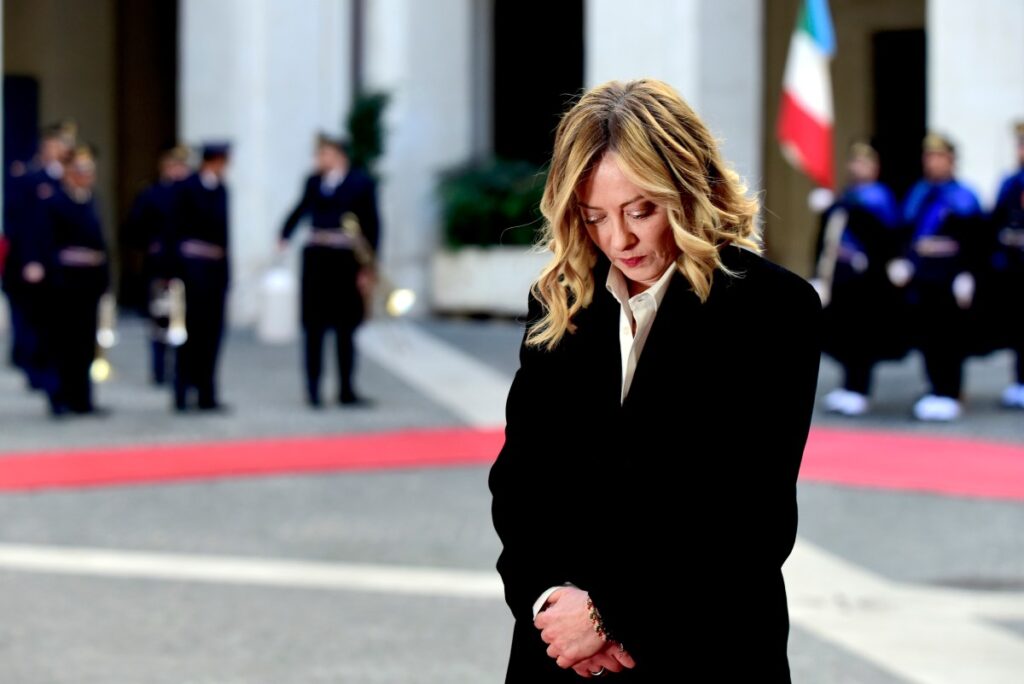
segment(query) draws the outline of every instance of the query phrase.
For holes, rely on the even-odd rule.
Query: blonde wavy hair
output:
[[[680,254],[675,263],[702,302],[707,300],[716,269],[726,270],[718,253],[724,245],[735,244],[761,252],[758,200],[749,196],[739,176],[721,158],[715,139],[694,111],[670,85],[657,80],[645,79],[627,82],[611,81],[586,92],[563,117],[557,129],[553,155],[540,207],[545,220],[538,247],[550,249],[554,257],[530,288],[545,313],[529,327],[526,344],[551,349],[567,334],[575,332],[574,315],[591,303],[594,292],[593,270],[599,254],[586,230],[577,201],[576,191],[607,152],[615,153],[625,175],[652,201],[665,209]]]

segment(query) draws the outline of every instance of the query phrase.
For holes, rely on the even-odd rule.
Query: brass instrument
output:
[[[108,357],[109,350],[115,346],[117,342],[116,324],[117,312],[115,296],[111,293],[106,293],[101,296],[98,306],[98,320],[96,336],[96,351],[94,359],[90,367],[90,377],[93,382],[100,383],[107,381],[113,374],[113,369]]]
[[[149,311],[153,323],[152,332],[152,338],[156,341],[174,347],[181,346],[187,339],[185,320],[184,285],[179,278],[169,280],[157,280],[153,282]]]
[[[186,311],[185,292],[185,285],[181,279],[175,278],[167,282],[168,302],[168,325],[166,335],[166,343],[171,346],[178,347],[184,344],[188,338],[185,315]]]
[[[377,267],[377,262],[375,250],[363,232],[358,217],[352,212],[346,212],[341,218],[342,233],[352,240],[354,253],[358,262],[373,274],[373,278],[385,285],[387,294],[384,298],[383,308],[391,317],[400,317],[408,313],[416,303],[416,294],[412,289],[395,287],[391,280],[382,274]],[[360,286],[367,304],[366,309],[367,313],[372,312],[373,281]]]

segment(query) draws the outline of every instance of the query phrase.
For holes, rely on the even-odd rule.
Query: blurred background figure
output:
[[[90,369],[96,356],[98,303],[110,284],[106,244],[94,194],[96,164],[94,152],[84,145],[74,151],[63,175],[62,184],[40,202],[39,208],[43,267],[50,275],[46,280],[45,325],[43,333],[48,364],[54,373],[56,384],[47,387],[53,415],[105,413],[93,405]]]
[[[1003,331],[1000,340],[1013,350],[1016,356],[1015,375],[1010,384],[1004,391],[1001,398],[1003,405],[1010,408],[1024,408],[1024,316],[1020,313],[1024,299],[1024,122],[1018,122],[1015,126],[1019,169],[1005,178],[1001,185],[991,218],[996,237],[995,251],[992,259],[994,289],[997,294],[996,309],[993,314],[996,329]]]
[[[142,272],[146,292],[147,312],[150,318],[150,343],[151,351],[150,380],[155,385],[163,385],[168,378],[167,363],[169,348],[167,339],[168,317],[168,284],[173,264],[173,246],[170,242],[172,226],[175,185],[186,178],[190,173],[188,148],[177,146],[163,152],[158,159],[158,179],[142,190],[135,200],[125,226],[125,242],[143,253]]]
[[[174,408],[181,413],[189,409],[191,390],[196,391],[200,411],[217,411],[226,408],[219,402],[216,384],[217,361],[222,339],[225,320],[225,299],[229,283],[228,220],[228,196],[225,179],[229,158],[229,145],[217,142],[204,145],[199,169],[180,183],[175,190],[172,235],[169,241],[175,250],[173,274],[183,281],[185,289],[185,326],[189,338],[177,349],[175,364]]]
[[[823,214],[815,276],[812,282],[821,296],[824,307],[825,351],[842,365],[844,374],[843,385],[824,396],[826,409],[848,416],[862,415],[868,411],[873,366],[880,360],[900,358],[907,353],[901,293],[887,280],[885,265],[893,255],[898,235],[899,210],[892,192],[878,180],[880,168],[878,152],[866,142],[857,142],[850,148],[847,166],[848,185],[837,201]]]
[[[3,286],[8,298],[11,327],[10,363],[22,370],[31,389],[52,390],[55,381],[47,370],[41,334],[44,325],[42,304],[45,287],[44,244],[39,203],[57,193],[64,174],[64,166],[74,145],[76,129],[72,122],[52,124],[41,131],[38,153],[26,164],[12,164],[9,193],[5,200],[5,233],[9,245],[3,272]]]
[[[321,135],[317,141],[316,172],[305,181],[300,201],[288,216],[280,233],[280,248],[285,248],[301,221],[308,217],[313,228],[302,254],[301,298],[301,317],[305,340],[304,356],[307,403],[316,409],[322,405],[320,387],[324,338],[329,330],[333,330],[336,338],[338,373],[338,403],[349,406],[369,403],[354,390],[355,349],[353,337],[356,329],[365,318],[368,290],[372,285],[372,273],[363,253],[369,249],[371,259],[379,242],[379,222],[374,181],[364,172],[351,166],[344,142]]]
[[[930,388],[928,393],[914,404],[913,413],[918,420],[946,422],[960,417],[963,366],[970,344],[967,310],[972,307],[976,284],[975,273],[978,269],[978,246],[983,237],[980,205],[975,193],[954,177],[956,153],[953,143],[945,136],[933,133],[924,137],[922,159],[923,177],[911,190],[904,205],[904,218],[910,234],[909,244],[901,257],[890,262],[887,273],[896,287],[907,287],[914,314],[914,333],[923,356]]]

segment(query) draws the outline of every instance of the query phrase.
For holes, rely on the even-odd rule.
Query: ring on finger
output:
[[[593,671],[589,674],[594,677],[599,677],[604,675],[606,671],[606,667],[602,667],[597,671]]]

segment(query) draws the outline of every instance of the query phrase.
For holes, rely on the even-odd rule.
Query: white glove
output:
[[[907,259],[903,258],[899,258],[891,261],[887,264],[886,269],[887,275],[891,283],[895,286],[901,288],[907,285],[914,275],[914,265]]]
[[[821,301],[822,308],[827,307],[830,301],[830,290],[820,278],[815,278],[810,281],[810,283],[817,293]]]
[[[961,309],[967,309],[971,307],[976,287],[976,283],[972,274],[968,272],[962,272],[955,277],[952,284],[952,291],[957,302]]]

